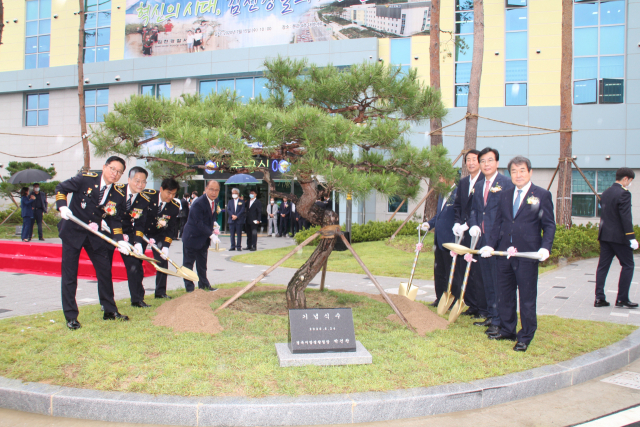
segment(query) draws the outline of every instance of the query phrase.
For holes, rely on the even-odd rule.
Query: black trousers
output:
[[[196,272],[199,279],[198,286],[201,290],[210,287],[210,284],[207,278],[207,265],[208,249],[209,245],[206,245],[201,248],[196,249],[186,246],[183,242],[183,266],[192,270],[195,262],[197,271]],[[186,291],[190,292],[194,291],[194,283],[185,279],[184,282]]]
[[[114,250],[113,247],[102,247],[96,250],[92,246],[89,238],[85,236],[81,248],[77,249],[63,241],[62,248],[61,275],[61,288],[62,306],[66,320],[77,319],[79,312],[76,299],[78,268],[81,249],[83,247],[87,253],[95,269],[98,283],[98,291],[100,304],[104,307],[105,312],[118,312],[114,299],[114,294],[112,276],[112,262]]]
[[[246,228],[247,226],[247,247],[250,248],[256,248],[257,246],[257,241],[258,229],[260,225],[261,224],[254,224],[252,221],[251,223],[247,223]]]
[[[529,344],[534,337],[537,327],[536,308],[538,273],[538,261],[527,260],[514,257],[508,259],[504,257],[497,257],[496,264],[498,276],[497,286],[498,308],[500,319],[500,334],[511,337],[517,337],[517,341]],[[516,335],[517,319],[517,297],[516,292],[518,292],[520,303],[520,315],[522,328]]]
[[[37,225],[38,235],[39,239],[43,239],[43,228],[42,230],[43,214],[44,213],[43,209],[34,209],[34,222],[38,224]],[[33,234],[33,228],[35,224],[33,222],[31,225],[30,239]]]
[[[241,244],[243,224],[234,223],[230,223],[229,226],[230,235],[231,243],[231,249],[239,249],[242,247]]]
[[[482,317],[488,317],[484,287],[480,263],[472,261],[464,297],[464,301],[471,311],[476,313]],[[461,288],[467,266],[467,263],[463,257],[459,257],[456,267],[456,272],[455,283],[460,283]],[[462,239],[462,244],[467,247],[470,247],[471,239],[468,234]],[[480,257],[476,255],[474,259],[478,261]]]
[[[127,271],[128,285],[132,303],[144,302],[145,291],[143,285],[144,272],[143,267],[143,261],[132,256],[121,255]],[[130,241],[133,241],[132,237],[130,235]]]
[[[293,219],[292,222],[292,234],[294,235],[300,231],[300,219]]]
[[[617,257],[622,268],[619,279],[618,286],[618,292],[616,301],[620,301],[625,302],[629,301],[629,290],[634,271],[633,251],[629,245],[603,241],[600,241],[600,255],[597,269],[595,295],[596,299],[606,299],[604,289],[607,275],[611,265],[614,256]]]
[[[182,217],[180,218],[179,233],[180,238],[183,234],[184,226],[185,226],[188,219],[188,217]]]
[[[279,233],[281,236],[285,236],[289,231],[289,218],[283,217],[285,218],[281,217],[279,219]]]
[[[156,281],[155,296],[161,296],[166,295],[167,274],[156,271]],[[163,259],[158,252],[152,249],[154,259],[158,260],[157,265],[160,267],[167,269],[168,267],[168,261]],[[157,242],[156,244],[158,248],[162,249],[162,242]],[[144,247],[142,252],[146,251],[146,247]]]
[[[436,300],[439,300],[443,293],[447,292],[452,262],[452,258],[450,255],[450,251],[446,249],[441,249],[436,246],[434,257],[434,280],[435,284]],[[452,292],[456,297],[459,296],[459,282],[458,282],[457,293],[452,284]]]

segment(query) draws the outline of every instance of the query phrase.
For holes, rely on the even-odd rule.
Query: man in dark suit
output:
[[[458,189],[454,203],[455,221],[453,232],[455,236],[464,236],[461,242],[462,245],[469,247],[471,243],[471,237],[468,233],[464,233],[470,228],[468,224],[474,192],[474,186],[478,181],[483,182],[485,177],[480,171],[480,166],[478,160],[479,150],[472,149],[465,154],[464,159],[469,175],[461,179],[458,185]],[[475,318],[489,318],[486,306],[486,300],[480,267],[477,262],[472,262],[464,296],[465,304],[470,308],[462,314],[472,316]],[[458,262],[456,265],[456,273],[454,279],[455,283],[462,283],[467,267],[466,262]],[[477,256],[473,257],[477,260]]]
[[[498,209],[501,193],[514,188],[511,180],[498,172],[499,160],[499,151],[486,146],[478,155],[481,170],[484,176],[484,181],[478,180],[475,185],[471,211],[468,223],[470,227],[469,233],[472,237],[480,235],[479,247],[486,246],[487,232],[492,229]],[[480,258],[478,262],[481,271],[487,306],[488,317],[483,322],[474,322],[475,326],[488,326],[486,334],[493,334],[499,331],[500,319],[497,307],[498,303],[497,294],[497,275],[496,258]]]
[[[219,227],[215,219],[217,217],[218,203],[218,197],[220,189],[219,183],[214,180],[210,180],[206,185],[204,194],[193,201],[190,210],[189,217],[184,229],[183,242],[183,265],[192,270],[195,262],[196,265],[198,278],[199,278],[198,287],[205,290],[213,291],[217,288],[212,288],[207,278],[207,267],[208,249],[212,240],[216,240],[219,238],[214,235],[214,228]],[[184,282],[187,293],[194,291],[194,283],[185,279]]]
[[[249,196],[250,198],[248,203],[246,220],[247,222],[247,247],[249,251],[257,251],[257,240],[258,228],[260,227],[262,216],[262,206],[261,201],[257,199],[257,194],[255,190],[251,190]]]
[[[228,221],[231,243],[230,251],[242,251],[241,241],[242,235],[242,230],[245,222],[246,212],[246,202],[238,198],[240,193],[238,188],[232,188],[232,199],[228,203],[226,209],[228,216]]]
[[[183,234],[184,227],[187,221],[190,207],[190,203],[189,194],[185,193],[180,201],[181,209],[179,215],[180,220],[179,229],[179,233],[178,238],[180,238]]]
[[[291,213],[291,204],[286,196],[285,196],[279,208],[278,214],[279,218],[279,233],[278,237],[283,237],[287,236],[289,228],[289,221]]]
[[[452,258],[449,250],[443,247],[443,243],[454,243],[454,235],[452,230],[455,219],[455,215],[453,205],[456,195],[457,189],[454,187],[450,193],[444,196],[439,196],[436,215],[430,220],[422,225],[422,230],[434,230],[435,237],[434,242],[435,249],[434,254],[434,276],[436,299],[433,305],[437,306],[440,298],[447,289],[452,262]],[[452,285],[452,294],[458,297],[460,289],[459,286],[455,289]],[[453,183],[449,182],[446,184],[450,185]]]
[[[33,183],[33,190],[30,194],[36,197],[32,205],[33,207],[34,217],[35,223],[37,223],[37,227],[39,238],[39,240],[44,241],[43,234],[42,226],[43,218],[43,214],[47,213],[48,208],[47,203],[47,198],[45,193],[40,190],[39,183]],[[35,224],[32,224],[32,229],[33,227]],[[30,234],[33,234],[32,230]]]
[[[294,237],[296,233],[300,232],[300,221],[301,217],[297,210],[295,203],[291,203],[291,212],[290,216],[291,222],[291,237]]]
[[[158,260],[157,265],[164,268],[168,268],[168,263],[167,258],[169,254],[169,249],[177,230],[180,205],[173,199],[179,188],[178,182],[172,178],[165,178],[162,182],[159,191],[147,189],[142,193],[150,199],[146,215],[145,228],[145,233],[149,240],[154,242],[162,250],[160,254],[153,250],[154,259]],[[155,298],[159,299],[163,298],[170,299],[166,292],[167,274],[156,271],[156,279]]]
[[[120,253],[129,254],[128,245],[124,242],[121,221],[124,208],[124,196],[113,186],[123,174],[126,166],[124,160],[114,155],[107,159],[101,173],[85,172],[58,184],[56,188],[56,205],[63,220],[58,223],[59,235],[62,241],[61,282],[62,305],[68,328],[72,330],[80,329],[81,325],[77,320],[79,312],[76,301],[77,279],[79,259],[82,248],[86,251],[96,271],[100,304],[104,307],[103,320],[126,320],[130,318],[119,313],[115,303],[112,276],[112,268],[113,246],[69,219],[71,214],[97,230],[104,223],[111,230],[113,237],[118,243]],[[67,196],[69,192],[73,194],[71,205],[67,207]]]
[[[532,170],[530,160],[522,156],[517,156],[509,162],[508,167],[514,187],[501,193],[499,204],[494,223],[489,230],[485,224],[486,235],[485,246],[480,249],[482,257],[491,257],[492,248],[510,253],[521,252],[537,252],[541,261],[524,258],[495,256],[498,275],[498,309],[501,323],[498,332],[489,335],[489,339],[518,341],[513,349],[517,351],[526,351],[537,329],[536,306],[539,262],[548,259],[554,239],[556,227],[551,192],[531,183]],[[520,313],[522,328],[516,335],[517,317],[517,291],[519,293]]]
[[[596,276],[595,300],[594,307],[601,307],[610,305],[606,300],[604,290],[606,279],[613,257],[617,257],[622,267],[618,285],[618,291],[616,301],[616,307],[638,308],[638,304],[629,301],[629,290],[634,271],[633,251],[638,249],[638,245],[633,228],[631,209],[631,195],[628,189],[636,174],[629,168],[624,167],[616,170],[616,182],[601,194],[600,225],[598,235],[600,243],[600,256]]]
[[[135,166],[129,171],[127,184],[115,184],[125,195],[125,208],[123,212],[123,219],[122,223],[123,235],[128,242],[133,245],[135,251],[139,254],[143,254],[143,248],[146,244],[143,238],[143,234],[145,230],[147,212],[150,199],[143,191],[147,183],[148,172],[143,167]],[[133,256],[122,256],[123,261],[127,270],[128,283],[131,299],[131,307],[147,308],[151,306],[144,302],[145,291],[142,283],[144,278],[143,261]]]

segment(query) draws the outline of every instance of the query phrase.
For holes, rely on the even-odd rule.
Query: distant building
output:
[[[384,5],[365,4],[352,6],[344,9],[342,16],[345,19],[359,25],[369,27],[381,31],[402,36],[409,36],[426,31],[430,29],[430,10],[431,2],[410,2]]]

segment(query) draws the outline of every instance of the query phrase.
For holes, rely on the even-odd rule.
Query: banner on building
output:
[[[394,3],[387,0],[181,0],[127,0],[125,35],[125,58],[131,58],[247,47],[373,37],[405,37],[429,31],[429,1]]]

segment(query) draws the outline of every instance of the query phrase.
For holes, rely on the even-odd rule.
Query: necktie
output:
[[[99,198],[99,205],[102,205],[102,201],[107,187],[105,184],[101,189],[100,191]]]
[[[515,219],[516,214],[518,211],[520,204],[522,190],[518,189],[517,192],[517,196],[514,203],[513,208],[513,216]]]
[[[131,206],[133,194],[130,194],[126,204],[126,209],[128,212],[131,208]]]
[[[487,181],[484,193],[484,205],[486,205],[488,197],[489,191],[490,191],[491,183],[490,181]]]
[[[213,215],[215,211],[215,201],[212,201],[211,204],[211,211]]]
[[[159,204],[158,215],[159,215],[163,209],[164,205],[164,202],[162,202]]]

